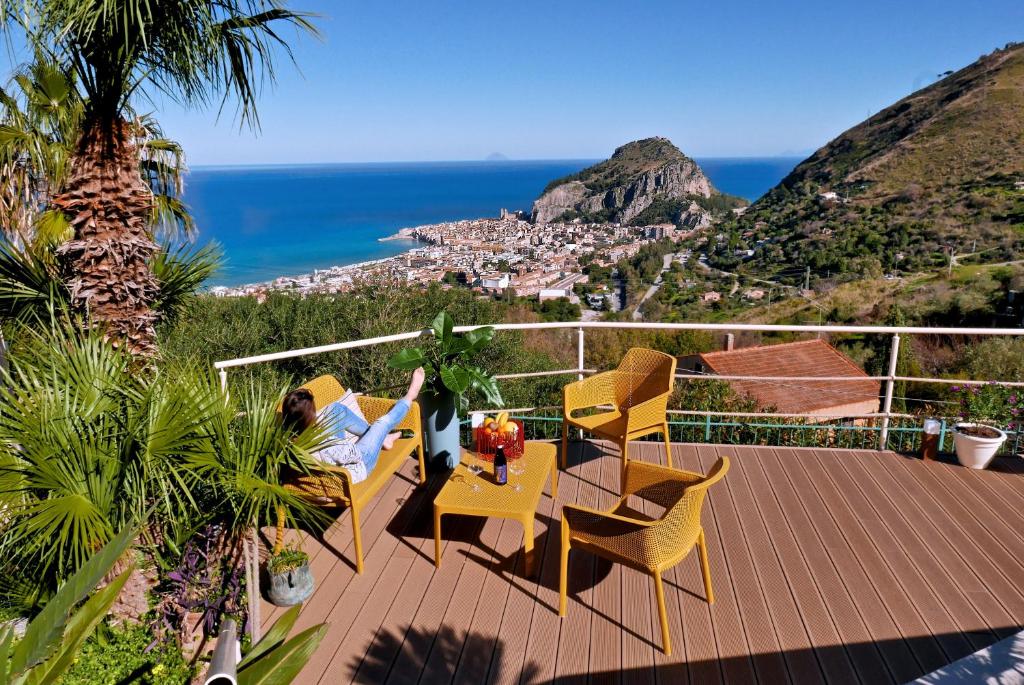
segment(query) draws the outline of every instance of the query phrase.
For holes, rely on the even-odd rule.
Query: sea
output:
[[[184,199],[196,219],[199,243],[218,242],[224,254],[223,266],[208,284],[230,286],[267,281],[280,276],[301,274],[336,265],[346,265],[394,256],[416,246],[411,240],[380,241],[400,228],[470,218],[497,217],[500,209],[529,211],[533,201],[550,181],[580,170],[598,160],[547,160],[541,161],[436,162],[428,163],[353,163],[349,164],[195,167],[187,175]],[[718,158],[696,159],[715,186],[721,191],[754,200],[780,181],[801,158],[772,158]]]

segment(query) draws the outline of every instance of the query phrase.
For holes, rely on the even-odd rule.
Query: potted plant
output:
[[[992,383],[982,386],[954,386],[953,390],[959,394],[961,421],[954,425],[953,432],[956,456],[961,465],[975,469],[983,469],[987,467],[1007,438],[1007,434],[1002,430],[988,423],[1006,425],[1007,415],[1016,413],[1016,396],[1006,387]]]
[[[270,602],[277,606],[290,606],[302,603],[312,595],[314,588],[314,581],[309,564],[309,558],[306,553],[298,549],[286,547],[275,553],[269,558],[266,566],[270,584],[267,592],[267,596]]]
[[[443,462],[448,469],[454,468],[460,461],[459,428],[459,413],[468,410],[468,391],[478,391],[493,406],[503,405],[496,378],[470,361],[492,341],[495,329],[490,326],[476,328],[461,334],[453,333],[454,323],[447,311],[441,311],[431,323],[434,344],[403,349],[388,360],[391,367],[404,370],[413,370],[422,366],[426,373],[426,381],[420,398],[423,412],[430,464],[436,465]]]

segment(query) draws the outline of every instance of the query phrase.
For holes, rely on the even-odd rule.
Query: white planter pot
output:
[[[965,427],[983,426],[983,424],[963,423],[955,425],[953,432],[956,456],[961,465],[974,469],[985,469],[992,460],[999,449],[1007,438],[1006,433],[991,426],[984,426],[999,433],[999,437],[993,438],[975,437],[961,433],[958,428]]]

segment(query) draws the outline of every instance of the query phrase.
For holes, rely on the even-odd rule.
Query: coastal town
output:
[[[451,287],[467,287],[484,294],[498,295],[510,290],[520,297],[535,297],[541,300],[564,298],[575,300],[574,285],[587,282],[584,265],[612,266],[622,259],[633,256],[644,245],[664,238],[681,239],[692,234],[694,229],[680,229],[672,224],[627,226],[616,223],[534,223],[524,219],[522,213],[502,209],[499,217],[454,221],[400,229],[398,233],[382,240],[415,240],[420,246],[394,257],[344,266],[335,266],[296,276],[283,276],[268,282],[234,287],[215,287],[210,292],[220,296],[264,296],[270,290],[284,290],[306,294],[342,292],[362,282],[398,281],[419,286],[439,282]]]

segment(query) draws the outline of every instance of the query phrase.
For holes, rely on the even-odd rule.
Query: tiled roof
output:
[[[729,382],[738,393],[750,396],[757,402],[759,408],[772,408],[779,413],[825,413],[828,409],[860,404],[866,405],[857,411],[864,413],[878,411],[879,381],[868,380],[867,374],[847,357],[826,342],[817,339],[700,354],[707,371],[722,375],[755,376],[781,376],[864,377],[860,382],[836,381],[755,381],[734,380]]]

